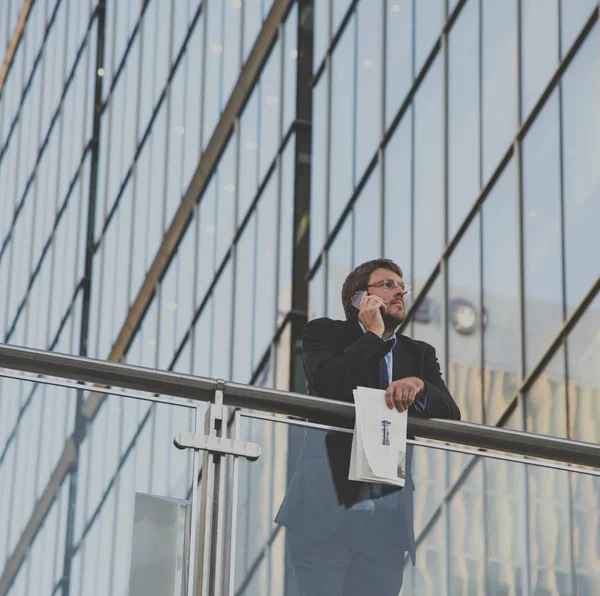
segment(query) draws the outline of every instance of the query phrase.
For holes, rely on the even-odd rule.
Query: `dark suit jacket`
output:
[[[313,540],[323,540],[334,534],[339,528],[348,514],[348,508],[355,503],[364,483],[349,481],[348,476],[351,436],[347,434],[310,430],[307,435],[299,460],[297,469],[275,521],[306,538]],[[310,394],[353,403],[352,391],[358,386],[379,387],[379,362],[390,349],[383,340],[371,332],[363,333],[356,315],[345,322],[324,318],[312,320],[306,325],[303,335],[303,360]],[[413,404],[409,409],[409,416],[460,419],[460,412],[444,383],[434,348],[427,343],[398,335],[393,354],[392,380],[415,376],[425,381],[426,405],[424,411],[417,410]],[[405,489],[385,486],[385,514],[390,516],[390,540],[397,540],[415,559],[415,544],[413,524],[413,485],[411,476],[412,450],[408,449]]]

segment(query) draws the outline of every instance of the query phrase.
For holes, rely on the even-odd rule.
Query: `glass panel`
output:
[[[448,295],[448,338],[449,352],[448,387],[461,411],[463,420],[471,422],[483,422],[481,393],[482,389],[482,326],[485,319],[481,312],[481,244],[480,240],[481,226],[480,217],[476,217],[449,258],[448,267],[449,282]]]
[[[598,51],[600,40],[600,26],[597,22],[563,76],[563,114],[563,150],[566,278],[567,294],[567,315],[571,314],[576,306],[588,291],[598,276],[598,263],[592,255],[600,254],[600,236],[597,232],[596,222],[600,221],[600,170],[597,166],[600,158],[600,112],[597,106],[597,96],[600,85],[600,57]]]
[[[27,587],[14,593],[54,594],[62,577],[70,509],[74,512],[74,528],[72,550],[71,594],[75,596],[93,594],[128,593],[135,494],[142,492],[188,501],[191,493],[193,451],[176,449],[172,442],[176,433],[194,431],[194,409],[171,403],[159,404],[116,395],[107,396],[75,388],[58,387],[29,381],[0,378],[0,389],[3,404],[1,423],[0,479],[8,489],[0,495],[0,525],[3,529],[0,551],[3,560],[12,554],[45,491],[58,494],[48,510],[39,519],[41,527],[29,546],[27,560],[18,572],[15,587],[23,580]],[[82,431],[83,438],[78,450],[73,447],[74,414],[79,396],[85,401],[84,410],[90,417]],[[99,399],[101,404],[97,411],[91,404]],[[76,474],[70,475],[75,464]]]
[[[600,442],[600,427],[597,423],[600,418],[600,368],[597,364],[600,360],[600,294],[598,294],[567,338],[568,370],[569,379],[568,388],[569,412],[569,438],[596,443]]]
[[[517,0],[482,0],[482,122],[483,144],[482,148],[483,170],[483,184],[487,181],[511,143],[516,132],[518,118],[517,109]]]
[[[351,270],[352,266],[352,245],[353,217],[351,216],[346,218],[345,222],[329,250],[327,254],[327,309],[326,316],[335,319],[345,319],[341,298],[341,289],[344,281]]]
[[[561,58],[567,54],[576,38],[581,31],[585,23],[590,17],[597,4],[597,0],[578,0],[574,2],[570,0],[560,0],[561,6]]]
[[[386,96],[386,128],[390,125],[413,82],[413,0],[387,0],[385,9],[386,43],[386,78],[385,82]]]
[[[444,179],[443,111],[443,62],[439,57],[430,68],[415,96],[414,105],[414,234],[415,253],[414,258],[415,266],[413,285],[417,288],[423,284],[430,275],[441,254],[444,243],[443,223]]]
[[[523,144],[523,205],[525,309],[526,371],[530,371],[537,362],[554,338],[563,321],[563,296],[562,275],[563,269],[561,243],[561,190],[560,167],[558,95],[556,91],[549,99],[525,138]]]
[[[521,7],[522,65],[521,75],[522,83],[522,107],[523,119],[529,114],[558,65],[559,57],[559,48],[558,6],[555,1],[549,2],[545,0],[524,0]]]
[[[448,228],[449,238],[453,238],[479,193],[480,185],[480,152],[479,49],[480,39],[478,2],[467,2],[449,33],[448,52],[448,213]]]
[[[353,267],[381,256],[382,223],[381,210],[381,175],[380,170],[377,166],[371,173],[356,202],[353,213],[354,221]]]
[[[527,395],[525,407],[526,417],[526,430],[534,433],[564,437],[567,437],[567,412],[565,370],[565,351],[562,347],[555,354],[529,391]]]
[[[383,24],[383,7],[381,2],[374,3],[362,2],[358,5],[357,20],[357,33],[358,41],[356,70],[357,68],[356,93],[356,155],[355,184],[361,179],[364,171],[376,152],[382,135],[382,120],[381,116],[382,106],[382,46],[381,39]]]
[[[327,594],[456,594],[502,594],[514,596],[527,592],[526,583],[533,594],[574,594],[571,559],[575,555],[570,537],[583,529],[584,514],[593,538],[584,529],[580,538],[584,565],[577,580],[586,594],[594,593],[599,581],[597,531],[600,518],[599,479],[576,473],[410,445],[407,482],[401,490],[385,486],[383,496],[360,491],[366,486],[347,480],[352,433],[290,426],[283,423],[241,418],[241,439],[259,442],[264,451],[254,464],[240,459],[235,564],[235,593],[241,595],[314,593],[318,585]],[[570,516],[571,502],[580,500]]]
[[[445,0],[420,0],[417,2],[413,2],[415,13],[415,50],[414,48],[415,74],[420,71],[436,41],[441,34],[444,15]]]
[[[262,181],[268,168],[272,163],[278,150],[281,138],[280,125],[282,104],[281,89],[281,71],[282,67],[281,42],[279,38],[273,47],[261,74],[260,83],[260,99],[261,103],[259,119],[260,123],[259,171],[259,181]]]
[[[330,131],[331,137],[330,158],[329,195],[329,232],[334,228],[352,193],[355,168],[354,164],[355,92],[355,54],[354,50],[356,18],[353,16],[338,43],[332,58],[331,116]]]
[[[384,211],[383,215],[384,237],[384,255],[398,263],[402,270],[406,282],[413,286],[412,255],[412,248],[413,244],[412,235],[412,174],[413,170],[412,157],[412,108],[409,109],[385,148],[384,159]]]
[[[310,265],[314,263],[325,243],[327,231],[327,215],[328,211],[327,198],[327,167],[328,163],[327,154],[328,150],[327,146],[328,128],[327,104],[328,76],[323,76],[313,91],[313,120],[311,170],[310,242]]]
[[[514,162],[511,161],[482,205],[483,247],[483,305],[486,315],[486,322],[484,330],[484,388],[485,422],[492,425],[496,424],[515,392],[517,382],[520,377],[519,316],[519,287],[518,282],[519,268],[517,231],[518,227],[518,216]]]
[[[313,60],[313,72],[316,72],[325,56],[329,41],[329,32],[330,0],[323,0],[320,2],[316,2],[314,6],[314,37]]]

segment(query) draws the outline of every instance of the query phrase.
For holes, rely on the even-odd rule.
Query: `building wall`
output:
[[[313,15],[299,14],[294,2],[187,227],[125,351],[114,349],[125,322],[201,160],[272,4],[269,0],[169,0],[105,1],[35,0],[0,96],[0,331],[3,342],[289,389],[290,331],[284,324],[292,303],[293,279],[303,280],[305,272],[293,272],[297,94],[298,26],[314,19],[313,104],[311,174],[309,317],[342,315],[339,293],[344,277],[358,262],[384,255],[398,261],[421,306],[402,332],[435,344],[444,374],[466,420],[597,442],[597,411],[600,303],[597,294],[600,204],[600,124],[597,100],[600,82],[598,3],[591,0],[318,0]],[[194,428],[190,410],[111,397],[86,421],[84,404],[94,396],[72,390],[0,378],[0,486],[11,488],[0,495],[0,562],[9,561],[74,432],[84,432],[74,471],[69,471],[10,593],[58,593],[64,575],[73,594],[125,593],[134,491],[188,498],[192,459],[171,446],[175,432]],[[597,586],[599,554],[586,525],[599,511],[597,482],[567,473],[523,474],[523,468],[482,464],[422,542],[428,554],[409,580],[420,593],[452,580],[458,593],[481,588],[489,564],[512,593],[569,586]],[[254,420],[243,428],[266,449],[261,464],[248,464],[240,506],[239,585],[248,594],[279,590],[283,582],[283,534],[277,534],[271,519],[286,486],[287,429]],[[466,460],[421,449],[414,465],[421,487],[438,487],[415,513],[421,532]],[[537,520],[516,553],[502,524],[508,502]],[[22,4],[13,0],[0,6],[0,53],[9,42]],[[483,530],[471,544],[456,541],[450,529],[463,527],[471,510],[480,512]],[[578,320],[523,392],[518,392],[572,314]],[[539,529],[547,518],[563,521],[549,538]],[[431,575],[442,565],[457,570],[452,577]],[[298,447],[299,434],[291,434],[290,454]],[[559,508],[535,517],[550,501]]]

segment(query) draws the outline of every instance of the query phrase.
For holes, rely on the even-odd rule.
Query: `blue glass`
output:
[[[449,33],[448,50],[448,227],[449,239],[453,238],[476,199],[480,189],[480,160],[479,53],[480,34],[479,29],[479,14],[477,2],[467,2]]]
[[[600,121],[598,117],[597,92],[600,82],[600,61],[597,50],[600,38],[600,26],[596,24],[563,76],[563,101],[562,106],[563,128],[564,205],[565,223],[565,245],[567,316],[572,313],[575,307],[592,286],[598,275],[598,266],[594,257],[600,250],[600,235],[596,233],[597,223],[600,219],[600,172],[597,166],[600,149]]]

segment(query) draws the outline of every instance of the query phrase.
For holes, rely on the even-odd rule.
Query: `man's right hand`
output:
[[[362,297],[358,317],[366,331],[372,332],[381,338],[385,330],[385,326],[382,316],[388,309],[384,300],[378,296],[370,295],[365,292]]]

